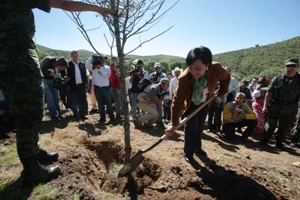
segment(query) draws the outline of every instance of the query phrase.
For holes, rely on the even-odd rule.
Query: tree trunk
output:
[[[114,25],[114,29],[118,56],[119,60],[119,64],[121,75],[120,73],[121,85],[121,95],[122,109],[124,116],[124,127],[125,155],[125,163],[129,162],[131,153],[130,134],[129,112],[128,108],[126,85],[125,79],[127,75],[126,69],[124,65],[124,49],[123,49],[125,41],[123,41],[123,46],[121,43],[120,35],[119,22],[119,18],[116,16],[114,16],[114,22],[113,20]],[[115,0],[111,0],[111,5],[112,5],[116,5]],[[115,8],[112,6],[112,10],[113,9]]]

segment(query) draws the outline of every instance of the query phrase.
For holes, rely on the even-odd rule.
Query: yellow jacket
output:
[[[252,120],[256,120],[257,118],[256,114],[246,103],[245,115],[245,119]],[[230,104],[232,103],[228,103],[224,106],[223,111],[223,119],[226,120],[231,119],[232,117],[231,107]]]

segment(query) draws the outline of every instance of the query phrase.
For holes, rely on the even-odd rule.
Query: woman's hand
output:
[[[165,139],[168,138],[168,137],[173,135],[176,130],[174,126],[171,125],[164,131],[166,135]]]

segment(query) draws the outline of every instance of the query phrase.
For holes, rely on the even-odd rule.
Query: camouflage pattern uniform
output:
[[[298,104],[300,93],[300,87],[299,83],[300,75],[297,73],[295,77],[289,78],[285,76],[281,75],[273,78],[267,92],[272,92],[273,94],[270,101],[269,107],[268,126],[269,126],[264,134],[265,138],[270,138],[277,126],[277,122],[279,119],[279,126],[277,132],[276,141],[281,143],[284,139],[284,135],[291,126],[295,119],[298,109]]]
[[[43,89],[41,79],[41,74],[34,36],[35,30],[35,26],[33,13],[31,9],[38,8],[47,12],[50,12],[49,0],[1,0],[0,9],[0,88],[3,89],[4,94],[16,118],[15,122],[17,133],[17,147],[19,158],[27,158],[32,156],[38,154],[39,150],[38,142],[39,138],[39,133],[43,116]]]

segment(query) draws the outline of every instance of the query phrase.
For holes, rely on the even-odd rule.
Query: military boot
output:
[[[40,161],[53,162],[57,161],[59,156],[58,152],[48,152],[45,150],[40,148],[39,150],[38,159]]]
[[[43,183],[48,182],[58,177],[60,173],[60,166],[56,165],[52,167],[46,167],[42,165],[38,162],[38,155],[34,155],[34,156],[26,158],[20,158],[22,164],[24,169],[22,173],[23,179],[23,185],[36,185],[40,183]]]

